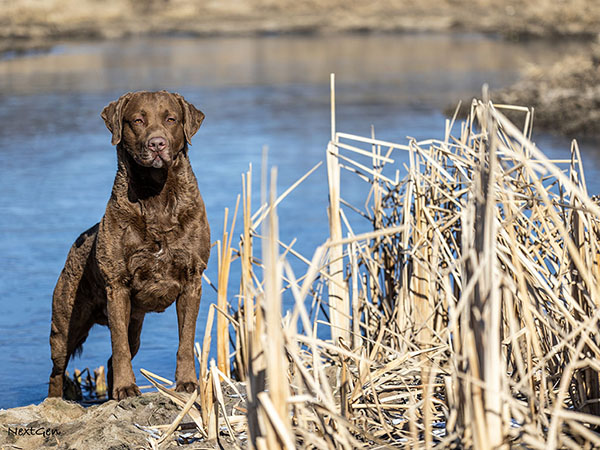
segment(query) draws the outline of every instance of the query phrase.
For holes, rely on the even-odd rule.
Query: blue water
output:
[[[404,142],[407,135],[418,139],[442,137],[444,128],[443,107],[479,91],[483,82],[498,88],[512,83],[527,60],[548,63],[572,51],[575,44],[551,45],[533,42],[523,46],[478,36],[416,35],[191,39],[150,39],[60,46],[49,53],[0,60],[0,266],[0,407],[6,408],[40,402],[45,397],[51,364],[48,340],[52,290],[74,238],[102,217],[115,172],[116,158],[108,133],[99,115],[104,106],[128,90],[163,89],[178,91],[205,113],[207,118],[193,141],[190,155],[207,208],[214,240],[221,238],[224,207],[234,208],[237,194],[241,192],[241,174],[253,163],[255,184],[254,205],[258,205],[261,156],[264,146],[268,146],[269,165],[277,166],[279,193],[323,159],[329,135],[329,72],[337,72],[337,130],[369,135],[373,124],[379,138]],[[281,241],[288,243],[297,236],[296,249],[309,258],[327,234],[327,192],[326,173],[324,165],[279,207]],[[133,365],[173,378],[178,335],[174,307],[164,313],[147,315],[142,335],[142,347]],[[104,365],[111,352],[107,328],[94,327],[81,355],[68,369]],[[582,143],[590,190],[600,191],[596,143]],[[540,134],[537,142],[550,156],[567,156],[570,144],[561,138]],[[346,200],[361,206],[368,192],[364,185],[344,177],[342,190]],[[216,302],[216,293],[205,284],[196,340],[201,341],[209,303]],[[216,281],[216,251],[206,274]],[[303,264],[293,260],[294,269],[301,273]],[[137,383],[146,384],[140,374]]]

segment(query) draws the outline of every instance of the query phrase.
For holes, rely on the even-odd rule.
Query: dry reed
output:
[[[190,413],[202,437],[229,440],[229,445],[259,449],[292,448],[340,449],[405,447],[410,448],[591,448],[600,446],[599,349],[598,341],[600,254],[598,245],[600,209],[587,192],[578,145],[573,141],[570,160],[550,161],[530,140],[533,112],[525,108],[492,104],[483,93],[484,100],[472,102],[470,117],[459,125],[448,119],[444,139],[398,144],[335,131],[335,109],[332,101],[332,137],[326,155],[329,185],[330,238],[308,259],[278,241],[277,206],[288,192],[277,198],[273,171],[270,186],[263,175],[263,202],[252,214],[252,168],[243,177],[242,207],[243,229],[238,250],[232,248],[233,224],[219,245],[219,303],[211,312],[203,345],[197,349],[200,363],[199,398],[182,396],[160,385],[159,389]],[[364,209],[344,203],[340,183],[340,171],[348,171],[366,183]],[[239,383],[230,381],[228,349],[219,344],[219,365],[208,368],[211,329],[216,311],[218,340],[232,333],[235,346],[229,360]],[[241,265],[238,294],[232,296],[224,286],[235,258]],[[522,111],[524,122],[521,130],[502,115],[502,107]],[[292,254],[306,262],[306,272],[296,275],[287,260]],[[370,221],[373,231],[355,235],[352,225],[357,221]],[[282,318],[281,295],[293,298],[295,308]],[[227,405],[222,393],[224,381],[235,395],[238,405]],[[329,307],[329,322],[308,311],[321,305]],[[261,261],[253,255],[257,238],[262,241]],[[178,421],[163,434],[163,441],[177,428]],[[394,161],[407,157],[409,162],[402,167]]]

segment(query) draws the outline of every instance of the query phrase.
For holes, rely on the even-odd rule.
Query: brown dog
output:
[[[109,393],[117,400],[140,394],[130,362],[138,351],[143,320],[147,312],[161,312],[176,301],[179,335],[176,374],[176,390],[191,392],[197,385],[193,348],[201,293],[201,277],[208,261],[210,250],[210,234],[204,206],[188,157],[188,144],[204,119],[204,114],[179,95],[163,92],[128,93],[108,105],[102,112],[102,117],[112,134],[112,144],[117,146],[118,168],[109,202],[101,222],[83,233],[72,246],[54,292],[50,341],[53,364],[48,396],[62,396],[64,372],[69,359],[82,346],[93,324],[108,325],[111,333],[112,355],[108,363]]]

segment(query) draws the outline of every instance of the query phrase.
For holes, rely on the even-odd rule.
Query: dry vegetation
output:
[[[278,240],[277,206],[287,194],[275,195],[275,170],[267,183],[263,175],[263,202],[253,211],[252,170],[244,175],[241,208],[243,229],[238,248],[232,248],[234,222],[226,215],[223,237],[219,244],[219,305],[212,307],[202,347],[198,346],[201,371],[199,392],[188,398],[173,398],[194,420],[199,437],[218,440],[236,448],[449,448],[595,448],[600,445],[599,356],[598,340],[600,257],[598,243],[600,209],[587,193],[578,145],[573,141],[570,160],[550,161],[529,139],[532,123],[529,109],[496,105],[486,100],[472,103],[470,119],[459,125],[448,120],[445,139],[398,144],[336,132],[332,114],[332,139],[326,148],[329,183],[330,238],[308,258]],[[346,204],[339,182],[342,169],[365,181],[365,208]],[[240,404],[233,409],[225,405],[221,389],[236,377],[245,382],[247,393],[239,392]],[[217,321],[218,362],[207,365],[214,314],[222,318]],[[238,293],[223,292],[233,263],[241,265]],[[500,111],[508,109],[522,113],[523,129],[516,128]],[[369,220],[374,231],[355,235],[352,223]],[[306,262],[306,272],[295,274],[287,260],[293,257]],[[282,317],[282,295],[294,298],[295,309]],[[170,440],[177,431],[178,420],[158,440]],[[393,161],[405,151],[409,164],[402,167]],[[228,333],[233,334],[234,352],[229,356]],[[175,395],[160,386],[165,395]]]

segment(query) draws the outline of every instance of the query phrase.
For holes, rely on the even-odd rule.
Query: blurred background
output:
[[[79,234],[102,218],[116,169],[116,154],[99,113],[106,104],[128,91],[164,89],[179,92],[206,114],[205,122],[193,140],[190,156],[208,211],[214,241],[221,238],[224,207],[232,210],[241,188],[241,175],[252,163],[255,181],[259,179],[263,148],[268,148],[268,165],[277,166],[280,193],[324,158],[329,135],[329,73],[336,72],[338,130],[369,136],[373,127],[378,138],[404,143],[408,139],[443,138],[446,111],[453,111],[458,103],[478,96],[484,83],[489,84],[494,98],[536,108],[534,141],[551,157],[569,158],[570,138],[580,138],[590,192],[600,192],[598,56],[596,31],[600,30],[600,5],[591,0],[525,2],[505,0],[380,1],[302,0],[145,0],[0,0],[0,409],[40,402],[45,398],[51,365],[48,341],[52,292],[71,244]],[[327,184],[325,167],[320,168],[282,203],[279,211],[281,240],[286,243],[298,238],[294,248],[309,259],[327,234]],[[144,383],[137,371],[140,367],[173,378],[178,335],[174,307],[162,314],[148,314],[142,335],[142,347],[133,364],[140,383]],[[68,366],[92,369],[104,364],[110,355],[110,340],[107,328],[94,327],[80,357]],[[197,334],[200,341],[209,304],[216,301],[216,292],[205,284]],[[364,185],[342,185],[347,201],[360,207],[368,193]],[[206,275],[216,281],[216,255],[214,251]],[[302,262],[292,261],[294,269],[302,273]],[[258,205],[259,187],[256,182],[254,205]],[[357,228],[369,226],[358,219]],[[402,158],[397,163],[402,175]]]

